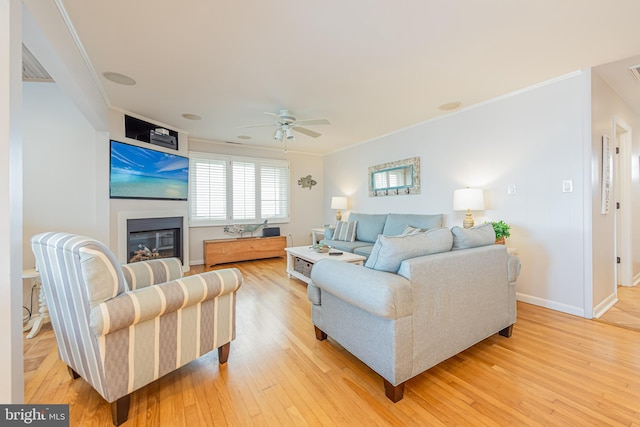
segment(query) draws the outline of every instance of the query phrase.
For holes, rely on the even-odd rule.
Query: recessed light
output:
[[[115,83],[123,85],[135,85],[136,81],[130,77],[127,76],[119,73],[113,72],[105,72],[101,74],[103,75],[103,77]]]
[[[443,104],[438,107],[440,110],[445,111],[449,111],[454,110],[460,107],[462,104],[461,102],[455,101],[457,102],[452,102]]]
[[[201,120],[202,118],[201,116],[194,114],[189,113],[185,113],[181,115],[183,116],[182,117],[189,120]]]
[[[239,139],[246,140],[251,139],[251,136],[245,135],[240,135],[236,137]]]

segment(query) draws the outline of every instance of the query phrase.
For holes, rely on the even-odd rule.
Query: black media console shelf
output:
[[[131,116],[125,115],[125,136],[129,138],[176,150],[178,150],[178,132],[166,129],[160,126],[149,123]]]

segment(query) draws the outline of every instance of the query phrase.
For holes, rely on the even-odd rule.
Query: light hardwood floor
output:
[[[640,333],[522,303],[518,303],[518,320],[510,339],[495,335],[407,382],[404,399],[394,404],[385,397],[380,377],[330,339],[322,342],[315,339],[304,282],[287,278],[283,258],[235,264],[243,271],[244,281],[237,298],[237,339],[232,342],[228,364],[219,367],[215,351],[132,394],[128,426],[253,426],[350,425],[383,426],[493,425],[508,426],[545,425],[570,426],[640,426]],[[58,360],[54,337],[49,327],[32,340],[25,340],[25,402],[37,404],[70,403],[71,426],[110,426],[110,406],[81,379],[72,381],[64,364]]]
[[[618,287],[618,302],[597,320],[607,323],[613,324],[622,327],[635,330],[640,331],[640,285],[632,287]]]

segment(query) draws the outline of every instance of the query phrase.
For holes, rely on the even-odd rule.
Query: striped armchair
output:
[[[230,348],[230,343],[235,337],[235,307],[236,293],[242,282],[241,272],[234,268],[212,271],[183,278],[181,262],[174,258],[160,259],[124,265],[120,265],[111,251],[102,243],[86,237],[63,233],[44,233],[32,237],[31,244],[42,279],[42,285],[58,347],[59,358],[66,363],[73,378],[82,377],[111,405],[113,424],[119,425],[127,420],[131,393],[208,352],[217,348],[220,365],[226,363]]]

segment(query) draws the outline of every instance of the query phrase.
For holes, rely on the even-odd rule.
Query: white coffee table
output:
[[[284,248],[287,254],[287,269],[286,271],[289,277],[294,277],[308,284],[311,282],[310,275],[312,265],[323,259],[333,259],[339,261],[352,263],[362,265],[366,259],[366,257],[347,252],[344,252],[340,255],[329,255],[329,253],[320,253],[307,246],[301,246],[297,247]],[[299,263],[306,261],[310,266],[307,271],[300,271],[296,270],[296,258],[299,258]]]

